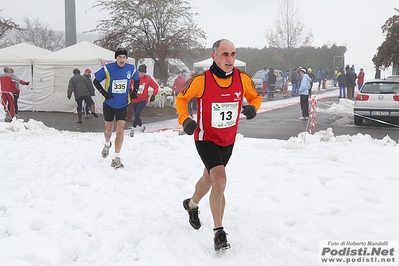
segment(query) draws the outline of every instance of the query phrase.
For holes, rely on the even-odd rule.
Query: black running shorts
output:
[[[104,120],[107,122],[112,122],[116,117],[116,121],[121,120],[127,121],[126,120],[127,110],[127,106],[120,109],[116,109],[111,107],[107,104],[104,101],[103,106],[103,110]]]
[[[219,146],[212,142],[208,141],[195,141],[195,143],[197,151],[201,158],[208,172],[214,167],[219,165],[223,165],[226,166],[232,154],[234,143],[230,145],[225,147]]]

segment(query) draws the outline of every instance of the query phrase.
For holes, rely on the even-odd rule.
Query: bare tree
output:
[[[278,11],[278,18],[274,21],[275,30],[268,30],[266,34],[266,38],[268,41],[270,46],[273,47],[283,49],[285,50],[280,51],[288,57],[285,59],[289,61],[289,66],[291,69],[291,60],[293,53],[293,49],[302,46],[307,46],[311,44],[313,40],[313,35],[311,31],[305,34],[305,29],[304,24],[301,17],[295,4],[295,0],[281,0]]]
[[[194,22],[193,18],[198,13],[192,13],[189,1],[181,0],[100,0],[92,7],[101,7],[101,10],[109,10],[110,18],[100,21],[96,29],[101,34],[102,38],[95,42],[101,46],[113,50],[120,46],[124,46],[129,49],[134,58],[152,58],[157,68],[160,69],[160,77],[162,81],[166,82],[168,74],[167,58],[178,58],[189,50],[203,47],[199,40],[207,38],[205,34]]]
[[[62,33],[58,33],[48,27],[48,25],[43,25],[39,20],[35,19],[31,20],[28,18],[23,19],[25,25],[22,30],[18,32],[16,37],[17,43],[25,42],[51,51],[56,51],[65,47],[65,42]]]
[[[20,30],[20,27],[11,19],[6,19],[0,16],[0,48],[3,48],[14,44],[10,39],[6,37],[12,30]],[[1,9],[0,12],[2,11]]]

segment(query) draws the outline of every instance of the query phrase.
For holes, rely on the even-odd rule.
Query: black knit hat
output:
[[[118,48],[115,52],[115,57],[114,55],[115,59],[119,56],[118,55],[124,54],[127,58],[128,57],[128,53],[126,49],[124,48]]]
[[[147,71],[147,66],[144,64],[143,64],[138,67],[138,71],[141,72],[146,73]]]

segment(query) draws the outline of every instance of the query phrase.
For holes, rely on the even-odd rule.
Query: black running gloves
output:
[[[190,118],[187,118],[183,123],[183,128],[185,132],[189,135],[192,135],[197,128],[198,126],[197,122]]]
[[[250,105],[244,105],[243,104],[242,109],[243,107],[242,114],[245,115],[248,120],[251,119],[253,119],[256,115],[256,110],[254,106]]]
[[[93,83],[94,85],[101,94],[108,100],[114,98],[114,96],[110,93],[109,93],[106,91],[104,89],[100,83],[100,82],[95,79],[94,79]]]

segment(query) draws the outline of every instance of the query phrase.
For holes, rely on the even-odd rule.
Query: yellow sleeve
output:
[[[204,73],[199,75],[195,75],[187,81],[185,85],[183,90],[177,95],[176,100],[176,110],[178,114],[178,122],[181,126],[185,120],[190,116],[188,109],[188,102],[193,98],[201,98],[204,92],[205,82],[205,77]]]
[[[258,93],[252,79],[246,72],[240,70],[240,74],[243,87],[244,91],[244,95],[243,95],[246,99],[249,105],[253,105],[256,109],[257,112],[260,107],[262,102],[262,98],[261,97]]]

